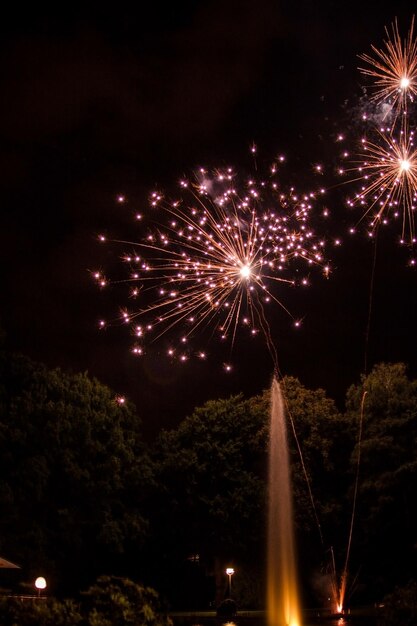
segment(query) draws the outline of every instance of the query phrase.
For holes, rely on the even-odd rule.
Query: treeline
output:
[[[86,374],[70,374],[35,363],[24,356],[0,353],[0,555],[22,566],[20,570],[1,571],[0,587],[18,589],[42,574],[48,581],[48,591],[57,598],[74,597],[103,575],[125,577],[156,589],[168,608],[206,609],[227,596],[226,566],[234,566],[233,595],[242,609],[264,607],[269,391],[249,399],[241,395],[207,402],[170,431],[163,431],[152,445],[145,444],[137,409],[128,402],[118,403],[114,392]],[[347,604],[377,602],[398,586],[406,586],[416,573],[417,521],[417,381],[410,379],[403,363],[382,364],[347,390],[345,410],[341,412],[323,390],[309,390],[291,376],[282,380],[289,427],[298,558],[305,606],[326,605],[334,573],[339,583],[346,564],[348,569]]]

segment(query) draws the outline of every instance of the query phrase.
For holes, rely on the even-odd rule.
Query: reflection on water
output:
[[[327,618],[323,620],[310,620],[306,622],[302,621],[302,626],[317,626],[317,624],[322,624],[328,626],[378,626],[374,619],[370,618],[365,620],[361,619],[351,619],[347,620],[344,618],[336,618]],[[256,619],[244,620],[237,618],[232,622],[226,622],[214,620],[210,621],[199,621],[190,623],[190,626],[250,626],[267,626],[267,619]],[[173,618],[174,626],[179,623]]]
[[[227,620],[218,618],[214,615],[197,616],[196,614],[172,614],[171,616],[174,626],[267,626],[268,622],[265,612],[243,612],[237,615],[233,620]],[[377,614],[372,610],[360,612],[340,617],[323,614],[317,611],[313,611],[305,612],[302,619],[302,626],[378,626]]]
[[[226,622],[221,620],[214,620],[211,622],[206,621],[204,622],[197,622],[189,625],[192,626],[262,626],[267,626],[267,618],[241,618],[237,617],[234,621],[230,621]],[[360,623],[342,618],[334,617],[336,618],[326,618],[325,620],[315,619],[317,620],[311,619],[307,622],[303,622],[303,626],[317,626],[318,623],[326,624],[326,626],[358,626]]]

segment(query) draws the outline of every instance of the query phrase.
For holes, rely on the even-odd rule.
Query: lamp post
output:
[[[231,598],[231,580],[232,576],[234,573],[234,569],[230,567],[229,566],[226,570],[226,574],[228,575],[228,580],[229,594],[229,598]]]
[[[38,597],[40,597],[41,591],[45,589],[48,586],[44,577],[38,577],[35,581],[35,586],[38,591]]]

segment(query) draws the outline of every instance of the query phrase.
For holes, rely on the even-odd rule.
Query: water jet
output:
[[[268,626],[301,626],[296,561],[296,552],[293,522],[293,513],[290,468],[284,403],[281,388],[278,381],[274,376],[271,387],[269,449],[267,557],[267,616]]]

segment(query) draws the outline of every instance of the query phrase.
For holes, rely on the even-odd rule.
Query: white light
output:
[[[410,84],[410,80],[406,77],[403,77],[400,82],[400,88],[402,89],[406,89],[408,88]]]
[[[241,267],[240,272],[242,278],[247,278],[249,277],[251,273],[251,269],[249,265],[245,265]]]
[[[38,577],[35,581],[35,586],[38,590],[42,590],[46,588],[47,584],[45,578],[43,577]]]

